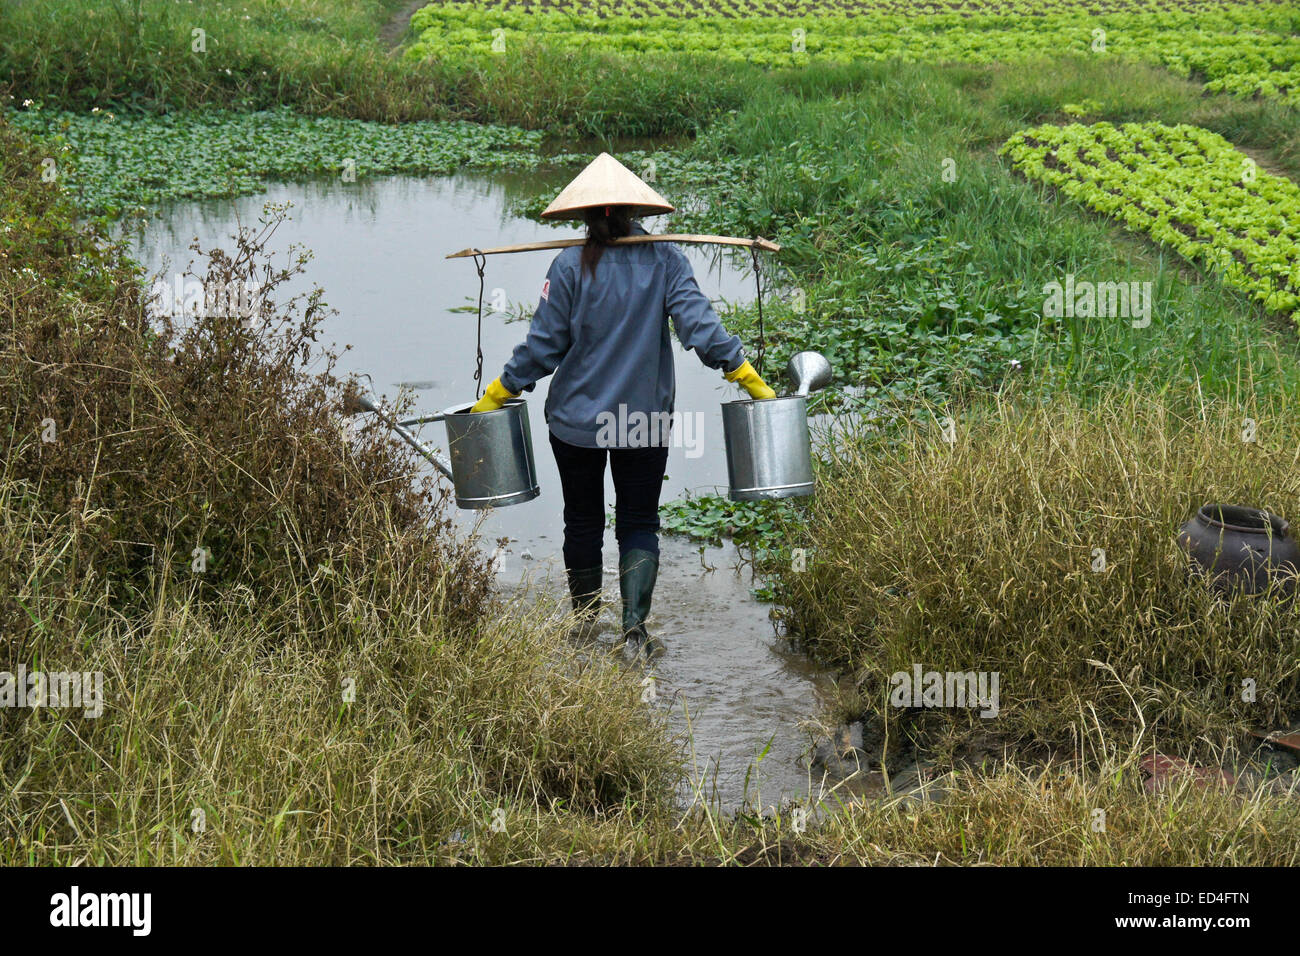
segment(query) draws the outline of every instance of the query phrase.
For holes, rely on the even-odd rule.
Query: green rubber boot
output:
[[[644,550],[632,549],[620,557],[620,588],[623,604],[622,628],[625,642],[636,646],[638,653],[644,653],[646,657],[658,657],[665,651],[662,641],[649,635],[645,626],[650,610],[652,597],[657,576],[658,555]]]
[[[574,613],[578,618],[578,622],[570,633],[571,637],[578,640],[588,640],[595,637],[601,605],[603,570],[600,566],[578,570],[567,570],[568,583]]]

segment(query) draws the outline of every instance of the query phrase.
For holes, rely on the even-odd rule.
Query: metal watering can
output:
[[[359,396],[356,403],[358,411],[374,413],[453,483],[457,506],[463,509],[481,509],[514,505],[532,500],[540,494],[535,465],[526,401],[512,398],[500,410],[471,414],[472,403],[452,407],[438,414],[399,421],[392,420],[366,396]],[[409,428],[430,422],[443,422],[447,431],[449,460],[438,454],[419,439]]]
[[[787,374],[795,387],[795,394],[766,400],[741,400],[721,404],[731,500],[758,501],[814,494],[810,436],[807,415],[807,397],[811,391],[825,387],[831,381],[832,367],[821,353],[806,351],[793,356],[787,366]]]

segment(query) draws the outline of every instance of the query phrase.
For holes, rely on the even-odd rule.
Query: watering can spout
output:
[[[787,374],[795,387],[797,396],[808,396],[811,391],[819,390],[830,384],[832,377],[832,368],[829,362],[821,353],[813,351],[803,351],[793,355],[787,366]]]
[[[359,392],[350,398],[349,409],[353,414],[360,412],[373,413],[390,428],[394,431],[435,467],[443,476],[454,480],[450,462],[438,454],[424,443],[407,427],[407,423],[395,421],[381,410],[379,406],[366,395]]]

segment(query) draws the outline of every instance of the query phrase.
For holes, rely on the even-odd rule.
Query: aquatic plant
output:
[[[193,111],[154,116],[97,110],[91,113],[60,112],[34,108],[9,112],[9,120],[16,128],[45,139],[58,172],[68,182],[86,211],[115,215],[172,200],[243,195],[261,191],[268,180],[297,180],[330,175],[344,183],[381,174],[448,174],[459,169],[531,168],[541,160],[536,151],[542,137],[541,132],[458,121],[425,121],[394,125],[348,119],[303,116],[286,107],[261,112]]]

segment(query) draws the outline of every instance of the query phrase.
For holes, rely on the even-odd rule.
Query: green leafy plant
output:
[[[1300,61],[1300,38],[1293,35],[1297,17],[1287,6],[1268,2],[1220,3],[1215,0],[1156,3],[1117,0],[1097,10],[1062,0],[1020,0],[1014,3],[965,2],[939,10],[919,0],[842,0],[814,5],[788,0],[764,4],[718,0],[692,5],[690,16],[663,0],[635,0],[614,10],[594,9],[582,0],[566,0],[540,7],[515,0],[489,0],[485,3],[444,2],[422,8],[411,21],[419,37],[406,54],[410,59],[488,59],[507,50],[536,43],[572,51],[599,49],[642,55],[670,53],[717,57],[768,66],[801,66],[815,61],[900,60],[928,62],[1004,62],[1065,54],[1108,56],[1159,64],[1183,76],[1193,74],[1257,96],[1293,96],[1293,73]]]
[[[690,496],[662,505],[660,509],[661,525],[665,532],[712,544],[719,544],[725,539],[763,549],[779,548],[788,538],[791,528],[798,525],[798,509],[791,500],[764,502],[737,502],[723,496]]]
[[[16,128],[44,139],[68,167],[67,176],[84,209],[113,215],[170,200],[240,195],[262,191],[267,180],[296,180],[346,172],[358,178],[394,173],[447,174],[463,168],[493,169],[533,167],[538,164],[542,132],[459,121],[424,121],[395,125],[357,120],[304,116],[284,107],[262,112],[190,111],[157,116],[99,111],[86,114],[35,108],[11,111],[7,117]]]
[[[1001,149],[1017,170],[1098,212],[1104,213],[1172,248],[1187,259],[1222,274],[1227,283],[1246,291],[1271,311],[1290,313],[1300,307],[1300,188],[1293,181],[1258,169],[1256,162],[1215,133],[1186,124],[1132,123],[1117,125],[1103,122],[1091,125],[1043,126],[1016,134]]]

